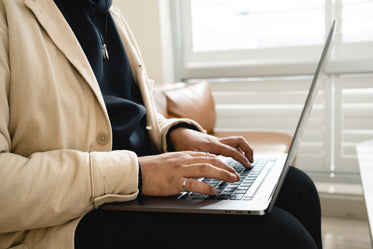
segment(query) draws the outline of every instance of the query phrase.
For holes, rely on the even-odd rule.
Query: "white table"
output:
[[[358,145],[357,148],[357,152],[360,171],[362,181],[363,189],[366,205],[368,216],[370,227],[370,235],[373,242],[373,140],[369,140]]]

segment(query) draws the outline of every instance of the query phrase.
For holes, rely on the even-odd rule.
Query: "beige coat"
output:
[[[31,248],[44,249],[73,248],[74,232],[79,220],[89,211],[107,202],[134,200],[138,194],[138,157],[130,151],[111,151],[112,138],[110,122],[100,89],[94,74],[84,53],[68,24],[52,0],[1,0],[0,5],[0,175],[0,248]],[[147,125],[152,141],[160,151],[166,151],[165,135],[170,127],[180,122],[186,122],[196,124],[189,120],[169,120],[156,115],[151,94],[152,82],[148,77],[135,40],[125,21],[117,9],[112,8],[111,12],[125,46],[136,82],[139,84],[147,111]]]

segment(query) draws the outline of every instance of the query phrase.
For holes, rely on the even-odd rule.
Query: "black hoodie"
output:
[[[113,150],[125,149],[133,151],[140,156],[145,155],[154,154],[155,152],[151,145],[146,128],[146,113],[140,91],[134,79],[125,50],[113,20],[109,12],[113,0],[54,0],[56,4],[66,19],[78,40],[88,59],[93,70],[102,92],[111,123],[113,138]],[[105,43],[108,53],[108,59],[104,58],[102,47]]]

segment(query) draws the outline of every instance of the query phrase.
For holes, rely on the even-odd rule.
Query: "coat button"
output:
[[[100,132],[97,136],[97,140],[98,144],[103,145],[107,145],[109,141],[109,137],[106,133],[102,132]]]

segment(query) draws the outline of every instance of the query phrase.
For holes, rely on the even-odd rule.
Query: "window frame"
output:
[[[258,77],[279,76],[304,75],[312,75],[322,50],[322,45],[288,47],[248,50],[233,50],[213,52],[197,53],[191,53],[191,27],[190,0],[172,0],[171,5],[172,17],[174,25],[175,64],[176,80],[183,80],[202,78]],[[341,25],[337,25],[337,29],[332,56],[325,70],[326,75],[350,73],[369,73],[373,72],[373,41],[365,42],[342,43]],[[325,37],[334,18],[340,24],[342,8],[342,4],[341,0],[326,0],[325,9]],[[303,57],[308,59],[296,59],[295,55],[300,51],[303,51]],[[251,61],[250,58],[258,58]]]

